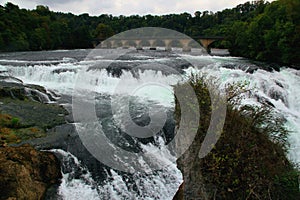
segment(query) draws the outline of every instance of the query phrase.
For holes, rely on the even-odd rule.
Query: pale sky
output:
[[[206,10],[215,12],[220,11],[226,8],[232,8],[238,5],[252,0],[0,0],[0,4],[3,5],[8,1],[13,3],[19,5],[20,8],[33,9],[38,5],[44,5],[48,6],[50,10],[68,13],[78,14],[87,13],[93,16],[98,16],[102,14],[111,14],[115,16],[124,15],[132,15],[137,14],[142,15],[151,14],[158,15],[174,13],[180,13],[187,12],[191,14],[198,10],[201,11],[205,11]]]

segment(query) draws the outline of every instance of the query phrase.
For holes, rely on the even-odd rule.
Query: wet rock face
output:
[[[178,190],[174,197],[173,196],[173,200],[183,200],[184,198],[184,182],[183,182],[178,189]]]
[[[200,150],[201,144],[200,134],[197,134],[194,141],[189,148],[177,161],[177,165],[179,169],[183,174],[184,182],[182,183],[173,199],[174,200],[197,199],[207,200],[211,198],[210,194],[213,190],[210,186],[205,180],[205,174],[203,174],[201,170],[202,166],[202,160],[197,156]]]
[[[26,145],[19,147],[6,147],[0,148],[0,199],[42,199],[44,196],[46,191],[51,185],[59,183],[62,175],[61,174],[59,161],[52,153],[48,152],[40,152],[36,150],[32,147],[28,145]]]
[[[41,86],[29,84],[26,85],[21,82],[21,80],[17,81],[18,79],[8,76],[6,78],[7,80],[4,79],[3,76],[0,76],[0,97],[3,98],[9,98],[13,99],[24,100],[28,99],[32,101],[43,103],[48,103],[55,100],[56,99]]]
[[[11,97],[9,98],[24,100],[26,97],[24,86],[21,84],[13,83],[1,82],[0,87],[0,95],[2,98],[5,97]]]
[[[49,129],[61,124],[64,124],[65,122],[64,116],[68,114],[68,113],[63,107],[53,103],[49,103],[55,99],[42,87],[35,85],[24,85],[21,83],[13,83],[2,81],[0,79],[0,109],[1,113],[8,114],[19,119],[21,124],[25,127],[37,126],[45,130]]]

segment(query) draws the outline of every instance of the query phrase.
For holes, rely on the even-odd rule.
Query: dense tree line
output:
[[[260,1],[255,10],[249,13],[251,17],[244,19],[246,20],[240,19],[234,20],[225,25],[223,32],[227,37],[227,46],[230,50],[232,55],[242,56],[257,60],[268,61],[286,64],[300,64],[300,58],[300,0],[279,0],[271,3],[262,4]],[[223,24],[210,29],[211,33],[219,34],[222,33]]]
[[[10,3],[0,6],[0,51],[37,50],[64,49],[81,48],[91,48],[93,39],[98,38],[108,37],[116,33],[135,28],[144,27],[162,27],[172,29],[186,34],[192,37],[201,36],[224,36],[226,39],[213,45],[220,47],[229,48],[232,55],[241,56],[258,60],[292,64],[299,63],[300,25],[300,0],[279,0],[271,3],[260,0],[238,5],[234,8],[221,11],[215,13],[207,11],[197,11],[192,15],[188,13],[163,15],[159,16],[148,15],[142,16],[137,15],[127,16],[115,16],[104,14],[97,16],[90,16],[87,14],[76,15],[69,13],[51,12],[47,6],[38,6],[33,10],[20,9],[17,5]]]

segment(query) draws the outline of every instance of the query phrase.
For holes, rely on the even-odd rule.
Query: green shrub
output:
[[[14,117],[14,118],[11,119],[11,126],[14,128],[16,128],[20,125],[19,120],[19,119]]]
[[[189,172],[183,170],[184,180],[195,181],[192,183],[185,182],[185,189],[187,193],[196,189],[190,188],[198,185],[199,194],[206,190],[209,199],[300,199],[298,177],[299,173],[295,167],[286,157],[288,144],[287,140],[288,132],[284,125],[285,121],[268,105],[262,105],[261,107],[249,105],[241,106],[241,94],[246,95],[252,93],[247,87],[247,83],[239,83],[226,86],[227,96],[228,101],[225,122],[220,139],[209,154],[205,157],[201,159],[197,156],[207,131],[210,124],[212,107],[211,102],[216,100],[210,98],[212,92],[217,91],[214,89],[208,89],[208,85],[215,81],[206,80],[205,76],[192,76],[191,80],[185,84],[190,84],[194,89],[198,99],[200,112],[199,128],[194,141],[188,150],[178,161],[178,167],[181,169],[189,169]],[[181,115],[180,106],[176,98],[175,118],[178,124]],[[216,89],[219,85],[213,85]],[[191,105],[191,109],[196,105]]]

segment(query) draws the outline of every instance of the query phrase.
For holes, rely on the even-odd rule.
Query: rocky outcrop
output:
[[[184,181],[180,186],[178,190],[173,198],[173,200],[180,200],[184,199]]]
[[[65,123],[64,116],[68,113],[62,106],[52,103],[53,99],[43,87],[34,85],[25,85],[20,81],[14,80],[10,83],[6,77],[5,81],[0,81],[0,200],[5,199],[36,200],[44,198],[49,187],[58,185],[62,176],[58,159],[52,153],[43,151],[38,151],[31,146],[27,144],[20,146],[21,144],[26,143],[33,139],[47,136],[48,131],[58,125]]]
[[[201,169],[203,168],[203,164],[202,160],[198,156],[200,150],[201,144],[201,140],[198,133],[195,138],[195,141],[191,145],[187,151],[177,160],[177,165],[183,175],[184,181],[179,188],[173,200],[197,199],[207,200],[212,198],[211,194],[213,190],[210,185],[206,180],[207,178]]]
[[[4,146],[22,142],[36,138],[45,137],[47,132],[54,127],[65,123],[65,117],[68,113],[62,106],[53,102],[52,93],[50,95],[42,86],[32,85],[24,85],[21,81],[15,82],[9,82],[3,81],[0,77],[0,146]]]
[[[58,160],[52,153],[48,152],[40,152],[36,150],[32,147],[28,145],[26,145],[19,147],[6,147],[0,148],[0,199],[2,199],[35,200],[42,199],[44,196],[46,191],[51,185],[59,183],[61,178],[60,165]]]
[[[43,103],[48,103],[55,100],[56,99],[41,86],[29,84],[26,85],[22,83],[22,81],[15,78],[14,77],[6,76],[5,77],[0,75],[0,97],[3,98],[7,97],[8,98],[23,100],[27,99],[38,102]]]
[[[54,98],[46,91],[43,87],[35,85],[25,85],[21,83],[15,83],[0,81],[0,109],[1,113],[8,114],[19,119],[22,124],[27,127],[32,126],[37,126],[44,129],[49,129],[58,125],[66,123],[64,117],[68,114],[66,110],[61,106],[53,103]]]
[[[279,199],[283,200],[300,199],[299,184],[298,179],[299,171],[289,161],[286,157],[288,143],[287,142],[288,131],[284,127],[284,119],[274,113],[270,107],[241,106],[237,109],[236,102],[230,101],[227,106],[226,117],[219,140],[216,144],[212,143],[206,146],[210,148],[213,144],[213,149],[204,157],[199,157],[200,149],[207,134],[208,125],[211,123],[211,119],[208,92],[201,79],[197,79],[190,83],[195,90],[199,101],[200,113],[199,127],[196,135],[192,143],[189,147],[177,161],[178,168],[181,170],[184,180],[173,200],[198,199],[204,200],[215,199]],[[188,135],[175,142],[179,150],[182,145],[187,143],[189,131],[193,130],[186,128],[183,134]],[[180,117],[180,107],[189,100],[179,102],[176,99],[175,117],[178,124]],[[214,127],[220,124],[213,123]],[[192,111],[188,112],[192,117]],[[191,108],[195,107],[191,104]]]

